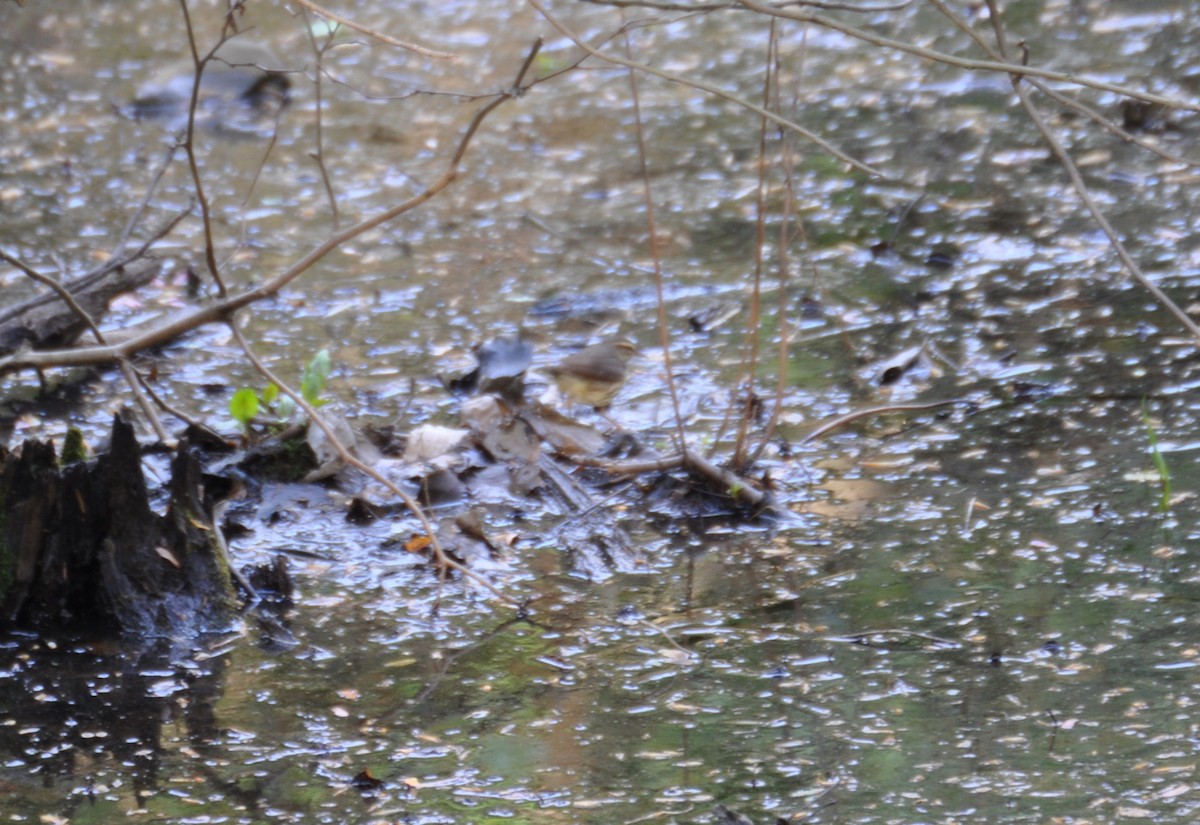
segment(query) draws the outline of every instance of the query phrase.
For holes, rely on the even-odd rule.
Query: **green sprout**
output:
[[[314,407],[324,406],[329,401],[321,398],[331,369],[331,362],[328,349],[321,349],[307,364],[304,371],[301,384],[301,394],[305,401]]]
[[[247,386],[235,392],[230,402],[230,414],[248,435],[251,421],[259,415],[262,410],[268,410],[283,421],[289,421],[296,409],[296,404],[291,397],[282,395],[279,387],[271,382],[260,392]],[[305,401],[314,407],[325,406],[329,401],[323,398],[331,368],[331,359],[327,349],[321,349],[306,365],[303,372],[300,391]]]
[[[259,398],[257,392],[251,388],[242,388],[235,392],[230,402],[230,414],[241,426],[244,432],[248,434],[250,422],[256,417],[259,411]]]
[[[1142,410],[1142,418],[1147,434],[1154,466],[1158,476],[1161,489],[1161,495],[1158,506],[1159,512],[1165,514],[1170,511],[1172,490],[1170,472],[1166,462],[1159,448],[1157,436],[1145,401],[1143,401]]]

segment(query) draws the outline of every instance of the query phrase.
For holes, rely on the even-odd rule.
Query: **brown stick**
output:
[[[225,41],[224,35],[213,49],[202,58],[199,54],[187,0],[179,0],[183,16],[194,69],[194,73],[183,147],[185,151],[196,197],[200,207],[205,239],[205,258],[209,273],[217,287],[219,295],[223,298],[227,297],[227,288],[222,279],[216,259],[210,208],[204,189],[194,146],[195,121],[202,76],[208,62]]]
[[[615,462],[603,459],[580,456],[572,456],[570,460],[581,465],[599,468],[616,475],[632,475],[681,469],[698,477],[715,489],[723,492],[739,503],[754,508],[770,508],[775,505],[770,495],[758,489],[744,478],[731,471],[718,467],[695,451],[689,451],[651,460]]]
[[[637,75],[632,69],[628,73],[635,118],[635,130],[644,203],[646,208],[646,220],[649,237],[649,249],[653,266],[653,280],[656,298],[656,315],[659,343],[663,353],[666,384],[674,415],[676,447],[685,454],[689,452],[677,386],[674,378],[670,331],[666,308],[665,290],[654,200],[651,186]],[[632,62],[632,48],[628,31],[625,31],[624,43],[626,53]]]

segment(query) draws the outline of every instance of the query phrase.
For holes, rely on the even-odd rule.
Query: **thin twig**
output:
[[[124,358],[118,362],[120,370],[133,395],[136,402],[146,418],[160,443],[166,446],[172,446],[172,440],[166,431],[153,405],[142,389],[140,376],[129,360]]]
[[[1025,75],[1109,92],[1173,108],[1200,112],[1200,102],[1193,103],[1083,76],[1002,61],[993,61],[964,58],[877,35],[830,17],[813,12],[786,9],[768,5],[754,0],[737,0],[741,5],[750,10],[799,22],[816,24],[872,44],[911,54],[918,57],[964,69],[995,72],[1011,75]]]
[[[712,489],[720,491],[741,504],[756,510],[775,507],[772,497],[736,473],[716,466],[693,450],[685,453],[647,460],[616,461],[586,456],[572,456],[571,460],[580,465],[599,468],[615,475],[635,475],[681,469],[705,481]]]
[[[56,279],[38,272],[24,262],[0,249],[0,260],[8,263],[22,272],[32,280],[50,288],[87,327],[99,344],[105,344],[106,340],[96,324],[87,311],[79,305],[71,293]]]
[[[806,444],[824,436],[831,431],[862,418],[897,412],[928,410],[963,402],[969,399],[963,397],[924,403],[904,404],[889,405],[854,411],[839,417],[817,428],[801,439],[800,444]]]
[[[334,33],[330,33],[323,45],[318,44],[312,25],[305,25],[316,61],[314,76],[315,110],[315,123],[314,136],[315,150],[309,154],[318,167],[330,206],[332,227],[336,232],[340,225],[339,211],[336,198],[324,159],[323,126],[323,90],[322,77],[324,73],[323,61],[325,54],[334,43]],[[307,12],[304,20],[308,22]]]
[[[205,258],[207,266],[221,298],[227,297],[227,290],[220,273],[216,258],[210,207],[208,200],[205,194],[194,145],[196,115],[203,72],[208,62],[225,41],[224,36],[213,49],[202,58],[199,53],[188,6],[188,0],[179,0],[184,19],[190,52],[193,60],[194,72],[183,147],[187,156],[196,198],[200,206],[205,242]]]
[[[1068,175],[1073,187],[1091,216],[1107,237],[1111,246],[1130,275],[1164,307],[1181,322],[1186,329],[1200,342],[1200,327],[1156,284],[1147,277],[1129,253],[1105,215],[1092,196],[1076,165],[1062,144],[1049,128],[1041,114],[1032,101],[1020,73],[1013,73],[1010,78],[1015,92],[1030,119]],[[1008,57],[1006,38],[994,0],[986,0],[990,9],[997,40],[998,52],[1004,57]]]
[[[1118,125],[1110,118],[1088,105],[1073,99],[1053,89],[1037,78],[1025,76],[1029,83],[1041,92],[1062,105],[1083,115],[1101,127],[1125,141],[1130,142],[1170,162],[1192,167],[1200,167],[1200,160],[1192,160],[1163,149],[1150,141],[1136,135]],[[967,35],[991,57],[998,61],[1003,59],[962,17],[949,8],[943,0],[928,0],[960,30]]]
[[[221,524],[225,511],[231,502],[227,499],[217,503],[213,508],[211,514],[212,538],[222,562],[232,577],[243,590],[247,599],[247,607],[253,606],[263,601],[261,595],[249,580],[239,569],[234,566],[230,551]]]
[[[192,416],[175,406],[170,404],[158,394],[144,374],[139,370],[135,370],[140,385],[159,409],[191,427],[211,431],[202,421]]]
[[[659,11],[691,12],[706,12],[737,9],[738,5],[732,2],[687,4],[666,2],[657,2],[653,0],[581,0],[592,4],[620,8],[641,8]],[[809,6],[826,10],[838,10],[859,13],[871,13],[883,11],[896,11],[911,5],[912,0],[900,0],[890,3],[874,5],[836,2],[824,2],[820,0],[792,0],[791,4]]]
[[[177,212],[161,227],[150,235],[137,249],[123,255],[114,257],[102,267],[97,268],[95,275],[96,280],[114,270],[144,256],[154,244],[172,232],[176,226],[191,214],[194,208],[194,202]],[[93,277],[91,272],[84,279]],[[81,283],[76,286],[82,287],[86,284]]]
[[[33,280],[50,288],[86,326],[99,345],[107,345],[105,337],[92,317],[75,299],[71,292],[55,279],[38,272],[18,259],[0,250],[0,259],[19,269]],[[118,362],[122,374],[134,395],[135,400],[146,416],[160,442],[167,443],[169,438],[153,407],[142,392],[137,374],[127,358],[121,358]]]
[[[299,5],[318,15],[366,35],[383,43],[405,49],[427,57],[442,59],[458,60],[458,56],[452,53],[442,52],[397,39],[330,11],[309,0],[293,0]]]
[[[247,207],[263,172],[277,144],[280,124],[284,110],[284,106],[278,106],[274,113],[274,120],[269,138],[263,151],[261,159],[255,168],[242,203],[243,211]],[[245,244],[246,221],[244,211],[241,223],[242,229],[242,236],[239,242],[239,246]],[[317,116],[319,121],[319,109]]]
[[[767,140],[769,120],[760,116],[755,208],[756,215],[751,299],[743,345],[741,393],[741,407],[732,465],[740,471],[745,471],[747,445],[756,394],[755,383],[758,362],[762,307],[762,279],[766,241]],[[763,109],[772,106],[774,82],[778,81],[778,64],[774,59],[778,43],[776,21],[772,18],[768,33],[766,65],[763,81]],[[778,308],[783,310],[782,297]]]
[[[664,366],[667,388],[674,414],[676,448],[686,455],[688,449],[678,390],[674,379],[670,329],[666,308],[665,288],[661,264],[660,243],[656,221],[653,194],[651,187],[638,84],[636,72],[631,69],[628,74],[634,110],[635,134],[638,148],[639,166],[646,212],[646,221],[649,234],[649,247],[653,268],[653,278],[655,289],[659,343],[664,355]],[[626,31],[624,47],[632,63],[632,47],[629,35]]]
[[[803,230],[796,206],[794,181],[792,175],[793,164],[792,143],[788,135],[780,134],[782,166],[785,184],[783,188],[783,214],[780,222],[778,242],[778,284],[776,300],[777,311],[777,345],[776,378],[772,410],[757,445],[750,453],[744,466],[738,466],[744,473],[759,459],[774,436],[781,418],[789,379],[789,355],[791,331],[788,312],[789,298],[788,287],[791,275],[790,250],[792,219]],[[775,72],[778,77],[780,65],[777,40],[774,57],[776,65]],[[774,87],[776,98],[776,108],[780,107],[778,82]]]
[[[962,648],[963,644],[958,641],[906,628],[886,628],[875,630],[857,632],[834,637],[825,637],[829,641],[846,641],[861,643],[873,636],[886,636],[899,637],[906,636],[921,639],[943,647]]]
[[[796,123],[747,100],[711,84],[661,70],[647,64],[635,62],[607,52],[603,52],[590,45],[549,11],[541,0],[526,0],[536,9],[561,33],[590,55],[606,62],[656,76],[662,79],[696,89],[731,102],[768,119],[812,142],[850,166],[866,174],[890,180],[888,175],[852,157],[819,136]]]
[[[180,144],[172,143],[150,183],[140,204],[128,221],[113,250],[111,257],[115,258],[122,253],[132,234],[138,225],[161,181],[170,165]]]

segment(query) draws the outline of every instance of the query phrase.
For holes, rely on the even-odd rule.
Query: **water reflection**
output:
[[[788,44],[808,49],[788,88],[805,93],[798,117],[923,188],[864,182],[812,153],[791,158],[808,243],[781,435],[764,465],[798,517],[771,530],[732,531],[708,520],[622,518],[635,550],[629,568],[596,582],[572,574],[553,527],[511,518],[529,540],[514,551],[512,585],[540,595],[523,622],[386,549],[391,527],[346,525],[334,507],[261,528],[235,545],[247,559],[289,551],[300,588],[288,646],[239,641],[213,654],[111,651],[20,638],[0,648],[0,711],[5,815],[110,820],[140,809],[163,819],[250,822],[444,821],[709,822],[716,802],[754,821],[1194,821],[1197,729],[1192,565],[1197,476],[1184,446],[1194,443],[1196,356],[1138,290],[1123,285],[1061,193],[1059,176],[1006,113],[1006,85],[933,68],[917,78],[892,58],[856,53],[840,35],[790,30]],[[470,173],[446,200],[362,239],[252,321],[265,355],[293,368],[330,343],[346,403],[371,418],[439,419],[455,412],[434,375],[455,368],[472,345],[527,326],[547,364],[597,323],[618,317],[645,332],[652,324],[640,199],[625,78],[603,69],[580,74],[579,86],[538,88],[477,146]],[[81,260],[123,220],[164,135],[118,117],[89,81],[104,72],[131,97],[152,68],[179,57],[171,3],[127,26],[120,4],[99,4],[87,20],[70,4],[41,3],[38,17],[0,0],[4,94],[22,114],[9,125],[30,161],[1,192],[7,244],[53,248]],[[327,112],[328,167],[348,216],[373,213],[441,172],[442,154],[467,104],[413,90],[481,93],[520,59],[539,25],[522,5],[452,3],[436,15],[427,8],[362,10],[371,24],[406,27],[462,48],[471,60],[426,64],[353,41],[331,54],[332,73],[393,105],[348,94]],[[752,244],[757,132],[745,119],[691,93],[652,84],[644,97],[668,256],[670,317],[684,320],[712,303],[742,303]],[[205,156],[233,283],[249,283],[291,260],[332,223],[311,157],[314,96],[304,87],[284,115],[265,173],[246,199],[264,147],[214,138]],[[1186,301],[1196,282],[1191,178],[1063,120],[1081,150],[1112,153],[1092,181],[1167,288]],[[1078,3],[1080,50],[1054,44],[1064,64],[1092,64],[1098,54],[1158,53],[1169,76],[1186,79],[1194,32],[1169,10],[1122,40],[1114,9]],[[676,344],[689,420],[702,437],[720,425],[739,337],[729,326],[696,329],[679,320]],[[645,32],[665,59],[759,93],[762,30],[715,15],[701,23],[705,55],[667,55],[693,33],[682,25]],[[221,416],[230,388],[250,381],[220,333],[202,332],[163,361],[163,393],[204,415]],[[872,380],[871,366],[932,343],[951,365],[913,377],[910,397],[969,396],[951,411],[871,417],[801,444],[819,423],[900,397]],[[657,361],[631,380],[622,417],[651,423],[667,419]],[[13,432],[53,434],[64,409],[26,404]],[[126,307],[117,325],[190,301],[177,277],[152,304]],[[60,393],[67,411],[103,407],[104,381]],[[306,33],[287,17],[261,28],[297,55]],[[1165,512],[1147,429],[1156,430],[1173,485]],[[171,209],[187,200],[183,176],[162,190]],[[1163,139],[1186,144],[1189,122],[1182,114]],[[114,167],[81,168],[102,145]],[[193,226],[174,251],[188,257],[199,234]],[[597,134],[612,136],[602,153],[580,149]],[[1036,16],[1063,12],[1037,3],[1021,7]],[[604,9],[577,13],[597,28]]]
[[[7,769],[38,777],[42,788],[53,791],[54,809],[68,816],[74,809],[96,805],[101,798],[125,811],[142,807],[146,798],[160,792],[165,784],[175,781],[174,767],[164,767],[164,756],[188,751],[199,759],[223,739],[216,708],[224,693],[227,657],[222,654],[179,659],[165,643],[144,651],[101,650],[85,644],[11,640],[2,647],[5,667],[0,683],[0,744]],[[223,782],[215,782],[210,792],[230,792]]]

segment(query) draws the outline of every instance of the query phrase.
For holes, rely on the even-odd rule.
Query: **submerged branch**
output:
[[[918,411],[929,410],[964,402],[969,399],[963,397],[955,398],[923,403],[887,405],[854,411],[818,427],[802,439],[799,443],[806,444],[816,440],[834,430],[860,419],[895,412]]]
[[[776,504],[770,494],[761,490],[744,478],[729,470],[717,466],[692,449],[683,453],[647,460],[611,461],[606,459],[572,456],[571,460],[578,464],[599,468],[616,475],[633,475],[682,469],[704,482],[711,489],[731,498],[739,504],[758,511],[775,511]]]

